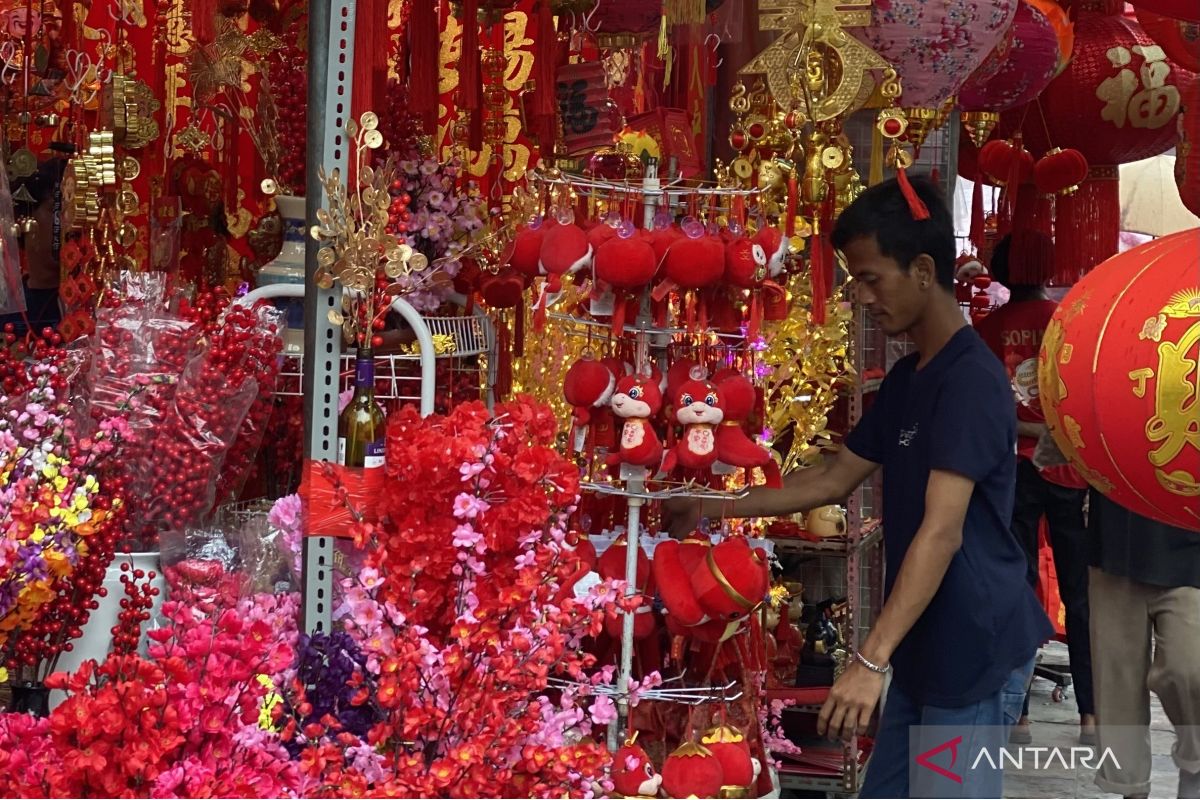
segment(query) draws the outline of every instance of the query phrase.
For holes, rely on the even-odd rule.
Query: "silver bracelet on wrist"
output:
[[[861,652],[856,651],[854,654],[854,659],[871,671],[878,674],[886,674],[891,671],[891,665],[880,666],[867,659]]]

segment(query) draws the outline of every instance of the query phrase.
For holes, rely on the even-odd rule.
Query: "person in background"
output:
[[[1055,449],[1041,408],[1038,385],[1038,356],[1045,331],[1057,306],[1039,285],[1030,285],[1014,279],[1012,266],[1022,261],[1036,264],[1053,258],[1053,243],[1039,233],[1025,232],[1000,240],[993,253],[990,271],[993,279],[1010,288],[1011,300],[976,324],[976,331],[1004,364],[1013,389],[1018,418],[1018,454],[1012,531],[1026,551],[1029,582],[1036,587],[1039,579],[1039,530],[1042,517],[1047,520],[1060,596],[1065,607],[1065,623],[1071,671],[1080,718],[1080,744],[1095,745],[1096,737],[1089,631],[1088,548],[1084,510],[1087,497],[1086,483],[1065,458],[1054,457]],[[1028,693],[1021,718],[1012,732],[1013,744],[1032,743]]]
[[[0,327],[11,323],[16,333],[23,334],[27,331],[25,318],[34,331],[56,326],[62,319],[58,293],[60,279],[59,264],[53,249],[53,229],[54,197],[60,174],[60,162],[53,160],[43,163],[35,174],[25,180],[23,186],[34,199],[33,203],[14,202],[14,208],[17,218],[28,217],[35,221],[35,228],[20,234],[23,259],[23,279],[26,310],[24,317],[18,313],[0,317]],[[19,191],[20,185],[14,185],[13,192]]]
[[[1159,523],[1135,514],[1093,490],[1090,501],[1091,563],[1090,582],[1091,620],[1099,750],[1111,749],[1114,758],[1102,760],[1095,782],[1103,791],[1141,799],[1149,796],[1152,764],[1149,691],[1156,693],[1177,734],[1172,755],[1179,772],[1177,798],[1200,798],[1200,534]]]
[[[964,318],[954,296],[955,245],[951,215],[939,191],[928,180],[912,180],[918,204],[895,178],[867,189],[837,218],[832,242],[845,258],[856,298],[885,335],[910,337],[918,352],[899,361],[887,375],[876,399],[835,456],[821,466],[789,473],[782,489],[753,488],[745,498],[723,503],[681,498],[664,504],[664,517],[673,536],[692,532],[706,512],[737,518],[783,516],[841,501],[882,466],[886,601],[870,632],[832,688],[817,720],[820,733],[842,739],[866,732],[890,671],[893,675],[860,797],[956,796],[1001,797],[1003,769],[967,769],[960,783],[914,765],[913,754],[923,752],[921,737],[950,728],[960,731],[960,755],[970,765],[984,747],[996,753],[1017,720],[1037,649],[1053,631],[1026,578],[1026,559],[1010,528],[1015,469],[1016,419],[1005,372]]]

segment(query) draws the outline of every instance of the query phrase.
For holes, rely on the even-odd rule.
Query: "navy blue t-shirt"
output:
[[[883,522],[886,569],[885,593],[889,595],[904,558],[923,520],[927,485],[931,470],[953,471],[976,482],[964,523],[962,546],[953,557],[938,592],[892,656],[895,682],[918,704],[962,708],[999,691],[1011,671],[1027,662],[1054,631],[1026,579],[1026,556],[1010,529],[1015,484],[1016,422],[1010,383],[1004,369],[973,329],[964,327],[919,371],[917,354],[902,359],[888,374],[872,407],[845,441],[852,453],[883,466]]]

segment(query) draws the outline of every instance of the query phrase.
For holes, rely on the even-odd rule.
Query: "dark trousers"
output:
[[[1081,714],[1094,714],[1093,687],[1090,644],[1088,585],[1089,553],[1084,513],[1087,490],[1065,488],[1045,480],[1030,461],[1019,458],[1018,463],[1012,530],[1026,551],[1029,567],[1028,576],[1032,586],[1038,584],[1039,524],[1043,515],[1047,520],[1060,596],[1065,607],[1065,623],[1071,670],[1078,708]],[[1028,697],[1024,710],[1028,714]]]

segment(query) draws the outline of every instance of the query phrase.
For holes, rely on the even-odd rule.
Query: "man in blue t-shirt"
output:
[[[886,564],[886,602],[864,644],[832,688],[817,725],[824,734],[845,738],[865,731],[881,696],[887,672],[894,672],[861,797],[949,796],[998,798],[1003,793],[999,751],[1019,713],[1038,647],[1054,632],[1026,579],[1026,555],[1010,531],[1014,492],[1016,422],[1009,381],[1001,364],[965,321],[954,296],[955,244],[951,215],[939,191],[929,182],[915,178],[909,187],[894,179],[869,188],[841,214],[833,232],[833,244],[845,257],[858,299],[886,335],[909,335],[918,352],[898,362],[886,378],[875,401],[835,457],[821,466],[788,474],[783,489],[756,488],[744,499],[708,510],[738,518],[788,515],[843,500],[879,468],[883,467],[883,518]],[[673,501],[664,508],[673,534],[692,529],[706,510],[702,501]]]

